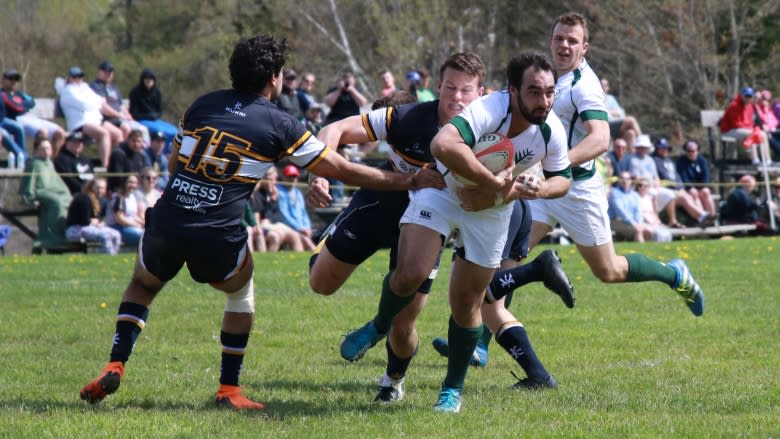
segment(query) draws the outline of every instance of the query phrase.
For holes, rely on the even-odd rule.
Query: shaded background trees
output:
[[[388,67],[401,81],[408,70],[423,66],[435,73],[440,62],[455,50],[475,50],[483,56],[488,67],[488,86],[503,87],[503,66],[512,55],[526,49],[546,52],[551,22],[561,11],[578,10],[591,20],[591,43],[588,59],[599,74],[607,78],[627,111],[638,116],[645,130],[654,135],[697,135],[700,108],[720,108],[742,85],[776,88],[775,70],[779,64],[780,0],[605,0],[598,2],[552,0],[542,3],[523,0],[501,0],[478,2],[471,0],[302,0],[295,2],[275,0],[176,0],[161,2],[150,0],[0,0],[0,66],[23,70],[25,91],[35,96],[54,96],[53,81],[72,65],[79,65],[92,77],[100,60],[109,59],[116,65],[116,80],[126,96],[134,85],[143,66],[155,69],[165,98],[167,119],[176,121],[193,98],[207,90],[230,86],[226,63],[233,43],[241,36],[263,31],[287,38],[296,50],[288,65],[299,71],[313,71],[318,77],[317,94],[321,95],[345,67],[354,70],[371,98],[378,90],[377,72]]]

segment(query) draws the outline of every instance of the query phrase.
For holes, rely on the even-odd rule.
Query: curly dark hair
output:
[[[555,74],[552,64],[547,56],[538,52],[525,52],[509,61],[506,71],[507,83],[515,87],[518,91],[521,90],[523,76],[527,69],[532,67],[537,70],[553,72],[553,77]]]
[[[259,34],[252,37],[240,40],[235,46],[229,62],[229,69],[233,88],[242,92],[255,93],[260,93],[272,77],[279,74],[287,60],[289,49],[286,39],[277,39],[271,36]]]

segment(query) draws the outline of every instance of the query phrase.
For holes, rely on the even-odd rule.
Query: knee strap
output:
[[[230,293],[226,293],[226,301],[225,310],[226,312],[247,313],[254,313],[254,288],[253,279],[251,276],[249,280],[245,285],[234,292]]]

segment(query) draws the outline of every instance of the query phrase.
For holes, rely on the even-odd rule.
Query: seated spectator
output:
[[[744,175],[738,180],[739,185],[732,190],[728,195],[726,200],[720,210],[720,218],[722,224],[755,224],[766,229],[766,224],[759,221],[759,213],[761,204],[758,198],[754,193],[756,186],[756,179],[751,175]]]
[[[301,111],[305,114],[309,108],[315,104],[316,100],[312,93],[315,84],[316,78],[314,74],[310,72],[305,72],[302,76],[296,92],[299,100],[299,104]]]
[[[148,165],[158,173],[158,177],[155,187],[161,191],[165,189],[169,180],[168,157],[164,152],[165,144],[165,137],[163,132],[153,132],[150,136],[151,141],[149,147],[144,149]]]
[[[127,137],[132,129],[138,129],[142,131],[146,142],[149,138],[149,133],[147,128],[133,119],[127,108],[123,104],[123,100],[121,92],[114,82],[115,71],[113,64],[107,61],[104,61],[99,64],[95,80],[88,85],[99,95],[105,98],[108,105],[112,111],[103,111],[104,120],[111,123],[122,131],[124,139]]]
[[[147,127],[149,133],[156,132],[163,132],[165,136],[166,140],[165,154],[170,154],[171,143],[177,132],[177,127],[161,118],[163,110],[163,101],[162,94],[157,85],[156,75],[153,70],[146,68],[140,73],[139,83],[131,91],[129,97],[129,111],[132,117],[141,124]]]
[[[297,74],[294,70],[290,69],[284,72],[282,89],[280,94],[274,102],[279,108],[292,116],[299,121],[304,121],[304,114],[300,107],[300,104],[297,93]]]
[[[653,235],[652,228],[649,224],[644,223],[640,209],[640,202],[638,193],[633,190],[631,175],[627,172],[623,172],[619,174],[618,183],[610,190],[608,198],[608,209],[611,226],[618,236],[638,242],[644,242],[651,239]]]
[[[26,164],[25,173],[20,183],[19,191],[23,203],[37,206],[39,210],[38,217],[38,241],[44,248],[59,245],[65,242],[65,224],[68,208],[72,198],[68,188],[54,168],[51,158],[52,150],[51,142],[47,139],[41,139],[34,144],[34,155]]]
[[[4,129],[0,127],[0,142],[4,148],[8,151],[8,156],[7,167],[13,169],[13,168],[22,169],[24,168],[27,158],[27,154],[25,150],[17,144],[12,135]]]
[[[763,123],[763,128],[767,135],[770,148],[775,152],[776,157],[780,157],[780,130],[777,129],[780,127],[780,122],[776,116],[772,108],[772,95],[771,91],[764,89],[757,93],[757,102],[755,110]]]
[[[22,154],[23,158],[27,158],[26,149],[26,139],[24,130],[21,124],[10,116],[14,115],[7,112],[4,102],[0,102],[0,130],[3,130],[4,137],[10,137],[14,141],[10,142],[4,139],[4,143],[9,151],[13,148],[18,149]],[[10,76],[15,77],[19,74],[13,70],[5,72],[10,74]]]
[[[627,142],[621,138],[615,138],[613,141],[613,146],[612,150],[608,152],[606,157],[607,169],[607,173],[608,177],[617,177],[622,172],[630,170],[630,162],[631,154],[627,151],[629,150]]]
[[[743,145],[747,142],[750,149],[751,159],[754,166],[758,166],[763,162],[771,162],[769,152],[768,135],[761,129],[761,125],[756,123],[756,115],[754,111],[754,97],[755,93],[752,87],[744,87],[741,93],[736,96],[727,106],[718,126],[722,134],[736,139],[738,145]]]
[[[709,168],[709,164],[705,158],[699,154],[699,146],[696,141],[688,139],[683,145],[684,154],[677,159],[675,167],[680,178],[684,185],[685,190],[690,194],[693,199],[697,199],[701,204],[704,210],[708,212],[714,218],[717,213],[710,188],[705,185],[711,183]]]
[[[662,137],[656,142],[655,150],[653,157],[656,163],[656,167],[660,180],[664,186],[675,192],[675,197],[676,205],[682,207],[688,216],[694,220],[702,227],[710,225],[714,222],[715,218],[714,212],[712,213],[706,211],[698,197],[694,198],[689,192],[684,189],[681,179],[677,172],[675,164],[670,157],[670,153],[671,145],[666,138]]]
[[[81,192],[86,182],[92,180],[94,176],[94,170],[90,160],[82,155],[84,144],[83,135],[81,131],[73,131],[67,137],[64,146],[53,160],[54,167],[68,187],[73,196]]]
[[[139,185],[135,192],[135,195],[139,202],[140,216],[145,219],[145,209],[153,207],[162,194],[162,192],[156,188],[156,184],[158,177],[158,173],[152,168],[148,166],[142,169],[139,173]]]
[[[301,235],[301,240],[305,251],[313,250],[315,246],[312,240],[312,234],[311,223],[306,206],[305,198],[301,190],[297,187],[298,179],[300,174],[298,169],[295,165],[289,164],[283,168],[281,183],[277,184],[279,209],[284,223]]]
[[[299,252],[304,250],[301,235],[281,221],[282,216],[279,207],[277,182],[278,172],[275,167],[270,167],[262,180],[257,183],[251,201],[256,220],[265,233],[267,249],[270,253],[285,248],[294,251]]]
[[[663,223],[658,215],[658,210],[656,204],[656,198],[651,195],[650,190],[650,184],[648,180],[644,179],[640,179],[636,184],[636,190],[639,196],[639,207],[643,222],[651,227],[653,233],[652,240],[658,242],[668,242],[672,240],[672,235],[669,229]]]
[[[632,152],[634,143],[637,137],[642,134],[638,121],[635,117],[626,115],[625,111],[613,94],[609,93],[610,89],[609,83],[607,79],[601,78],[601,84],[605,97],[605,103],[607,108],[610,131],[612,139],[622,138],[626,141],[629,148],[629,152]]]
[[[390,70],[385,69],[379,72],[379,79],[381,83],[382,87],[380,93],[380,97],[386,97],[394,93],[400,89],[396,86],[394,76]]]
[[[117,191],[123,184],[125,178],[130,174],[138,174],[147,164],[147,159],[144,150],[143,136],[140,130],[132,130],[129,135],[127,141],[121,143],[117,148],[112,151],[107,170],[110,175],[108,179],[109,188],[109,192]]]
[[[120,232],[123,242],[127,245],[134,246],[138,245],[144,229],[144,219],[141,215],[141,204],[136,197],[134,193],[138,186],[138,179],[136,175],[131,175],[124,179],[124,184],[113,194],[109,203],[106,215],[106,224]]]
[[[676,214],[676,196],[675,192],[660,185],[660,179],[654,160],[649,154],[653,148],[649,135],[644,134],[637,137],[635,144],[635,150],[630,159],[630,172],[631,176],[637,179],[644,178],[650,182],[650,192],[655,197],[659,211],[663,210],[666,214],[668,219],[667,225],[671,227],[683,227],[678,221]]]
[[[264,233],[263,229],[259,225],[252,209],[251,204],[248,200],[245,205],[244,214],[241,223],[246,228],[248,237],[247,240],[247,247],[252,254],[256,252],[263,253],[267,251]]]
[[[769,219],[769,215],[774,215],[774,219],[776,227],[780,222],[780,177],[778,177],[772,181],[771,186],[770,196],[768,199],[767,207],[766,222],[771,224]]]
[[[101,244],[102,251],[115,256],[121,248],[121,235],[119,231],[107,226],[103,220],[105,215],[107,202],[105,198],[107,183],[105,179],[100,176],[87,182],[84,186],[83,191],[74,196],[68,209],[66,223],[67,227],[65,234],[67,241],[78,242],[83,239],[88,242],[96,242]]]
[[[2,91],[0,92],[5,109],[6,117],[16,120],[22,126],[25,138],[34,138],[37,136],[47,138],[51,141],[53,148],[53,154],[55,157],[64,142],[65,136],[65,130],[57,124],[29,113],[30,110],[35,107],[35,100],[30,96],[18,90],[22,78],[20,73],[15,69],[8,69],[3,72],[1,87],[2,85]]]
[[[99,149],[101,165],[107,167],[111,148],[119,144],[124,138],[122,132],[111,123],[103,121],[103,112],[111,111],[105,99],[94,92],[84,81],[84,72],[78,67],[74,66],[69,69],[67,81],[59,77],[55,82],[55,88],[59,96],[59,104],[65,119],[68,131],[80,130],[87,136],[95,140]]]

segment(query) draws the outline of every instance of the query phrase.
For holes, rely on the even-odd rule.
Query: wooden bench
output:
[[[11,209],[0,208],[0,214],[9,222],[33,240],[32,254],[59,254],[76,252],[83,253],[88,253],[92,243],[87,243],[84,239],[77,242],[65,242],[59,245],[43,247],[38,240],[38,234],[27,226],[21,219],[24,217],[38,217],[38,208],[33,208]]]
[[[742,235],[756,230],[757,226],[754,224],[736,224],[734,225],[716,225],[704,228],[698,227],[673,228],[669,229],[674,239],[697,238],[706,238],[719,237],[737,234]]]

